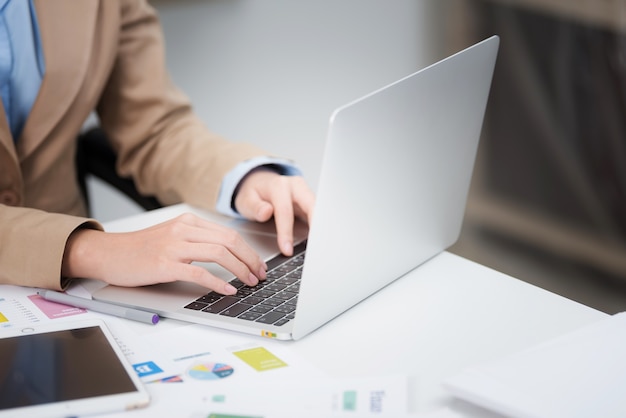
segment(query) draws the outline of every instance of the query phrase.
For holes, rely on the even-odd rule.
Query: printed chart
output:
[[[220,363],[205,362],[201,363],[195,364],[188,369],[188,375],[194,379],[203,380],[216,380],[224,378],[229,376],[234,373],[234,369],[230,366],[226,364]]]
[[[29,325],[40,322],[40,319],[35,312],[18,300],[11,298],[4,298],[0,297],[0,329],[12,328],[13,327]]]

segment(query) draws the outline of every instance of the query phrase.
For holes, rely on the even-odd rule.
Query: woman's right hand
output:
[[[98,279],[110,284],[121,286],[138,286],[170,282],[181,280],[195,283],[222,294],[235,294],[237,289],[200,266],[190,264],[195,261],[217,263],[248,285],[253,286],[266,277],[266,264],[236,231],[205,220],[192,214],[183,214],[173,219],[139,231],[123,233],[110,233],[89,229],[78,229],[71,234],[67,242],[63,259],[62,272],[63,277]]]

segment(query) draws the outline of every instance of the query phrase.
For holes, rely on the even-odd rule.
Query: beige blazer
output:
[[[157,16],[144,0],[35,0],[45,59],[46,71],[39,94],[16,146],[6,122],[4,108],[0,112],[0,283],[62,288],[66,281],[59,276],[65,243],[70,233],[79,227],[102,228],[97,222],[86,218],[85,206],[77,184],[74,160],[77,136],[88,115],[95,110],[118,155],[118,169],[120,174],[134,177],[140,191],[155,195],[165,204],[184,202],[211,209],[215,207],[221,181],[225,173],[243,160],[263,154],[261,150],[250,145],[231,143],[209,132],[193,114],[187,98],[172,85],[166,72],[162,36]]]

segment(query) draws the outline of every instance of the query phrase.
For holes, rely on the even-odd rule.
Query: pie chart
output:
[[[190,367],[188,371],[188,375],[194,379],[203,380],[216,380],[224,378],[229,376],[234,373],[234,369],[230,366],[226,364],[222,363],[203,362],[203,363],[196,364]]]

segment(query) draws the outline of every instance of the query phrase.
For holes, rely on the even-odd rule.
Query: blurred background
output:
[[[312,188],[316,188],[329,116],[335,108],[489,36],[499,34],[501,43],[462,235],[452,252],[608,313],[626,310],[626,0],[319,0],[313,1],[273,0],[151,0],[151,4],[159,11],[166,39],[167,65],[175,82],[190,96],[198,114],[212,130],[236,141],[254,142],[275,154],[292,157],[302,169]],[[95,217],[107,221],[142,211],[95,179],[89,180]]]

